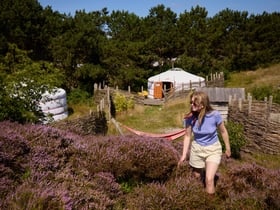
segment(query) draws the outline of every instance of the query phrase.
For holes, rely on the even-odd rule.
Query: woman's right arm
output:
[[[190,144],[192,132],[191,126],[187,126],[186,128],[186,132],[184,138],[183,150],[182,155],[180,159],[178,164],[182,164],[183,162],[186,158],[189,151]]]

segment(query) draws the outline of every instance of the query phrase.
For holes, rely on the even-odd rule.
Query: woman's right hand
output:
[[[182,156],[179,161],[178,164],[178,165],[182,165],[185,159],[186,158]]]

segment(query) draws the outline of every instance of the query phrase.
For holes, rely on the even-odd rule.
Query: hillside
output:
[[[252,71],[253,70],[238,72],[230,74],[229,78],[230,79],[225,82],[226,87],[244,87],[248,91],[252,90],[252,88],[257,87],[266,86],[270,86],[275,89],[280,88],[280,64],[278,64],[265,68],[260,68],[256,70]]]

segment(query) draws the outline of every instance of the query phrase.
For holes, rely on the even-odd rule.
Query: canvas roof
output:
[[[168,70],[157,75],[151,76],[153,77],[148,78],[148,82],[155,82],[159,81],[166,82],[176,82],[177,84],[182,83],[189,83],[190,81],[195,82],[201,82],[206,80],[203,77],[197,76],[193,74],[187,72],[180,68],[174,68],[169,70]]]

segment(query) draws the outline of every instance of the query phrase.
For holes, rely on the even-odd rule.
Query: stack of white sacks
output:
[[[64,119],[68,117],[68,112],[67,105],[66,92],[64,89],[60,88],[56,88],[51,92],[47,92],[42,95],[42,98],[39,105],[42,111],[45,115],[48,118],[42,123],[48,123],[52,121],[58,121]]]

